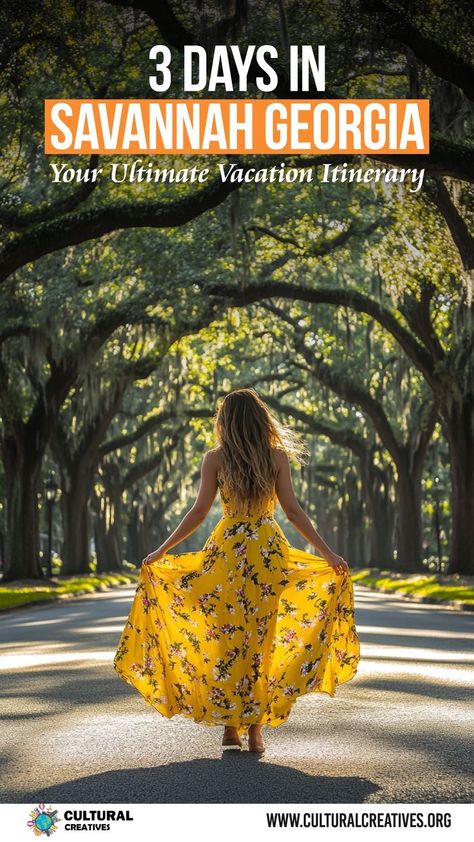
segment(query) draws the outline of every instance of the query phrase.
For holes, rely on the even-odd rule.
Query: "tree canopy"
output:
[[[311,459],[294,477],[298,496],[327,538],[353,563],[415,570],[428,561],[456,573],[474,571],[474,432],[473,187],[473,35],[468,3],[346,2],[175,2],[62,0],[52,3],[2,4],[0,21],[5,35],[1,49],[0,282],[1,553],[7,579],[44,576],[45,476],[54,469],[63,494],[53,540],[64,572],[89,571],[92,559],[103,571],[139,561],[174,523],[196,492],[201,457],[213,443],[212,420],[218,400],[231,388],[253,385],[280,418],[306,437]],[[181,96],[180,57],[184,44],[257,43],[278,43],[281,59],[278,99],[289,95],[283,58],[290,43],[326,43],[328,97],[429,97],[431,106],[431,154],[356,160],[363,169],[376,164],[426,167],[423,189],[372,183],[242,183],[221,181],[216,164],[231,159],[161,157],[160,167],[208,166],[213,177],[206,183],[53,182],[50,164],[64,162],[43,153],[42,107],[44,98],[150,98],[148,50],[153,43],[169,44],[176,70],[170,96]],[[289,166],[321,168],[325,157],[294,156],[284,159]],[[235,160],[244,168],[280,164],[283,158],[245,158]],[[67,161],[83,168],[101,163],[95,156]],[[206,532],[203,526],[187,545],[195,546]]]

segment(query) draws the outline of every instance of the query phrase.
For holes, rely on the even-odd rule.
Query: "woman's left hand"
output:
[[[338,555],[334,553],[330,553],[332,554],[326,558],[331,567],[340,575],[346,572],[349,572],[349,565],[343,557]]]

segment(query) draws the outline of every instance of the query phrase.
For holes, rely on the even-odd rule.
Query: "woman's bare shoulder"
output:
[[[276,468],[278,473],[282,467],[288,462],[288,457],[286,451],[280,448],[272,448],[273,456]]]
[[[222,449],[220,446],[216,446],[207,451],[206,455],[210,457],[213,456],[213,457],[220,456]]]
[[[216,467],[217,469],[221,463],[221,448],[217,446],[213,448],[206,452],[204,458],[208,464]]]

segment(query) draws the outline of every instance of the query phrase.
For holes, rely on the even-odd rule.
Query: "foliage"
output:
[[[47,586],[23,586],[13,583],[7,587],[0,587],[0,611],[34,602],[48,601],[69,596],[88,594],[98,590],[104,590],[122,585],[131,584],[137,580],[137,574],[124,574],[105,575],[85,577],[54,577]]]
[[[136,563],[172,528],[195,494],[202,455],[213,443],[212,419],[218,400],[233,387],[254,385],[277,414],[306,435],[311,456],[309,466],[294,476],[296,492],[326,537],[353,562],[418,567],[423,558],[451,553],[452,570],[473,570],[474,560],[463,548],[474,547],[472,436],[474,348],[472,276],[474,268],[472,165],[472,32],[461,3],[352,2],[235,2],[224,16],[218,2],[113,2],[45,2],[2,5],[0,22],[6,35],[0,55],[2,161],[0,167],[0,435],[2,451],[0,549],[19,576],[39,575],[35,542],[21,547],[23,500],[34,512],[46,473],[55,469],[61,486],[61,521],[53,536],[65,570],[88,571],[93,540],[102,564]],[[206,185],[157,183],[52,184],[49,159],[42,153],[42,100],[46,97],[148,97],[148,48],[164,40],[172,47],[174,80],[169,96],[181,96],[181,52],[184,43],[259,43],[263,35],[281,48],[279,97],[288,93],[284,54],[289,43],[326,43],[328,95],[356,97],[430,97],[433,134],[423,190],[358,183],[319,183],[320,158],[288,158],[287,165],[315,167],[313,183],[225,185],[216,177],[217,159],[149,159],[163,167],[208,166],[212,177]],[[374,165],[420,166],[419,160],[391,160],[382,156]],[[237,160],[242,167],[271,166],[279,158]],[[207,530],[204,525],[182,549],[202,544]],[[71,158],[69,164],[97,166],[105,161]],[[32,533],[46,530],[44,507]],[[355,160],[365,170],[375,161]]]
[[[353,581],[375,589],[410,595],[420,598],[427,597],[427,601],[431,600],[443,602],[459,602],[474,605],[474,586],[470,583],[456,583],[457,576],[448,577],[415,575],[410,577],[394,577],[393,574],[389,576],[382,572],[367,569],[354,571],[352,575]]]

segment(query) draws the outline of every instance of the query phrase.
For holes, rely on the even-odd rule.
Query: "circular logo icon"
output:
[[[30,814],[31,818],[27,823],[27,824],[37,836],[44,834],[50,836],[57,829],[56,825],[59,820],[57,813],[57,810],[53,810],[51,806],[47,809],[45,809],[45,803],[39,803],[38,807],[34,808]]]

